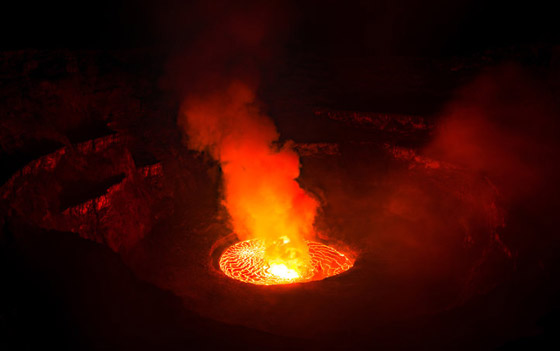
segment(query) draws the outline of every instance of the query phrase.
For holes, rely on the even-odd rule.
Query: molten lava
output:
[[[271,263],[265,259],[266,244],[261,240],[253,239],[236,243],[225,250],[219,261],[220,268],[228,277],[247,283],[259,285],[269,285],[286,284],[319,280],[342,273],[353,267],[353,261],[333,248],[323,244],[311,241],[306,242],[311,260],[308,268],[301,271],[294,270],[281,263]]]

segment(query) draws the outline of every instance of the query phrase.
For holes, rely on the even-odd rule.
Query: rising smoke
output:
[[[221,9],[222,15],[212,12],[212,20],[181,63],[183,67],[188,67],[184,75],[189,83],[185,90],[185,95],[178,122],[188,137],[188,144],[191,149],[209,153],[211,157],[220,162],[223,178],[223,203],[229,213],[233,230],[241,240],[258,238],[264,241],[267,249],[265,256],[270,263],[281,262],[290,268],[302,273],[309,265],[310,259],[305,239],[313,236],[314,219],[318,205],[317,201],[300,187],[297,181],[300,165],[298,156],[289,143],[278,143],[279,135],[273,122],[263,111],[257,97],[259,61],[267,58],[273,51],[268,45],[270,38],[277,38],[278,28],[274,26],[280,8],[254,4],[250,6],[228,4],[228,10]]]

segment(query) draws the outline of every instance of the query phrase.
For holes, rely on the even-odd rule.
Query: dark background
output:
[[[413,55],[422,56],[465,55],[491,48],[513,45],[541,43],[558,43],[560,37],[553,1],[451,1],[438,0],[416,1],[304,1],[291,3],[290,7],[298,19],[293,23],[294,29],[288,46],[295,49],[329,55],[361,56],[366,55]],[[46,48],[80,48],[99,49],[161,46],[176,38],[162,36],[160,19],[181,9],[180,13],[184,22],[193,21],[189,16],[189,2],[170,0],[152,2],[144,0],[138,1],[86,1],[53,1],[49,2],[27,1],[7,2],[2,5],[0,28],[0,44],[3,49]]]

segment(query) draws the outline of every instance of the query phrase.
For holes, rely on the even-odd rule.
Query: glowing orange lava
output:
[[[317,242],[307,241],[307,244],[311,258],[311,267],[303,276],[281,264],[267,264],[265,258],[265,246],[263,241],[257,239],[253,239],[239,242],[227,248],[220,258],[219,265],[221,270],[229,277],[247,283],[262,285],[269,285],[286,284],[319,280],[339,274],[350,269],[353,265],[353,261],[343,254],[331,247]]]

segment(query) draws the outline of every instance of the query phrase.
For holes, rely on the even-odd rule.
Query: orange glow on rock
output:
[[[353,262],[350,258],[331,247],[323,244],[311,241],[306,241],[310,257],[310,268],[301,274],[295,270],[289,269],[285,264],[271,263],[267,263],[265,256],[266,247],[263,241],[256,239],[239,242],[227,248],[222,255],[219,262],[220,268],[228,277],[247,283],[259,285],[272,285],[298,283],[319,280],[339,274],[352,268]]]

